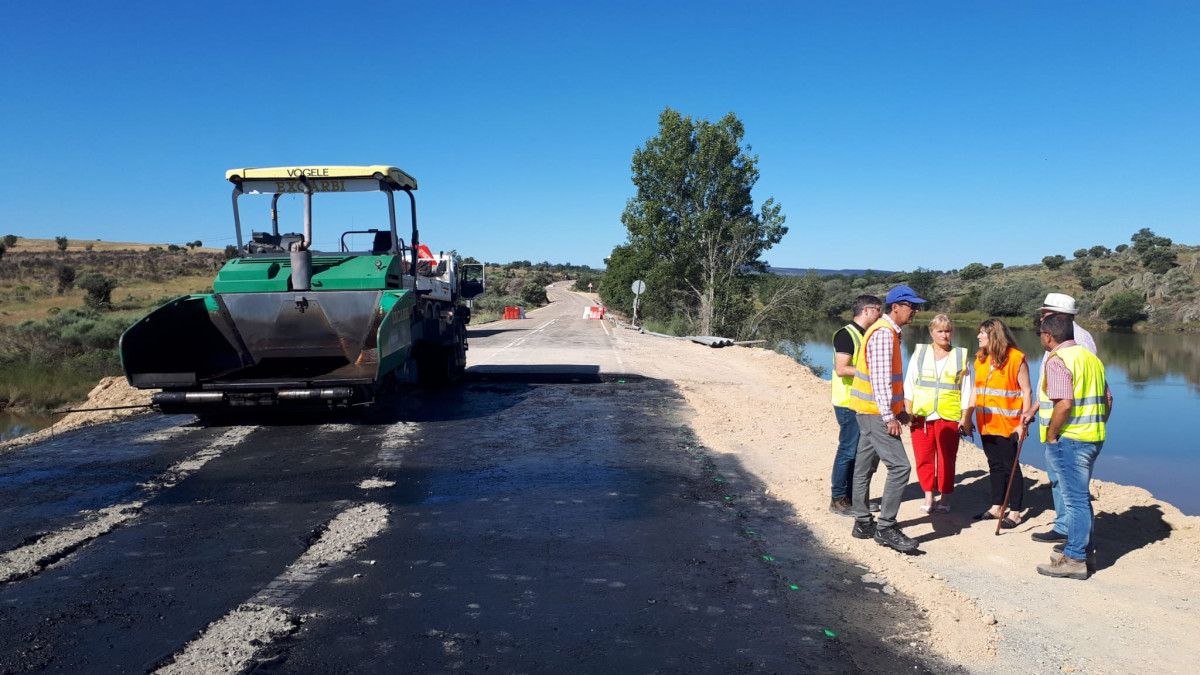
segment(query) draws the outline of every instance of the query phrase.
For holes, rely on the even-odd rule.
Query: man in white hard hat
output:
[[[1050,462],[1048,452],[1047,465],[1047,476],[1050,483],[1056,515],[1052,529],[1047,532],[1034,532],[1031,536],[1034,541],[1052,543],[1066,542],[1068,527],[1066,520],[1066,509],[1064,504],[1058,476]],[[1072,296],[1060,293],[1048,293],[1039,312],[1039,323],[1048,317],[1059,314],[1074,317],[1078,312],[1075,300]],[[1074,337],[1073,342],[1095,355],[1098,353],[1093,336],[1072,319]],[[1036,391],[1041,389],[1045,380],[1045,370],[1050,352],[1046,352],[1041,361]],[[1037,412],[1036,408],[1026,414],[1025,419],[1027,423],[1032,422]]]

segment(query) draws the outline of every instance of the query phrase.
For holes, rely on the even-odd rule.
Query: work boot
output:
[[[1031,534],[1031,539],[1038,542],[1048,543],[1051,542],[1065,542],[1067,539],[1067,535],[1059,533],[1053,529],[1047,532],[1035,532]]]
[[[871,519],[865,522],[856,520],[852,530],[852,537],[860,539],[869,539],[875,536],[876,532],[876,525],[875,520]]]
[[[1053,547],[1053,553],[1050,559],[1051,563],[1055,562],[1058,558],[1062,558],[1064,554],[1065,544],[1060,542]],[[1087,551],[1086,558],[1087,569],[1089,573],[1094,573],[1096,564],[1095,563],[1095,549]]]
[[[901,552],[908,552],[915,551],[918,547],[917,542],[904,534],[897,525],[892,527],[880,528],[876,529],[874,536],[874,540],[881,545],[885,545]]]
[[[848,497],[832,498],[829,510],[830,512],[839,515],[853,517],[851,512],[852,508],[852,502]]]
[[[1038,565],[1037,570],[1039,574],[1052,577],[1084,580],[1088,579],[1088,566],[1086,560],[1078,560],[1067,556],[1061,555],[1050,563]]]

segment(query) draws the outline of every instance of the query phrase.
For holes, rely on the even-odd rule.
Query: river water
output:
[[[1144,488],[1190,515],[1200,515],[1200,455],[1197,451],[1196,433],[1181,423],[1200,413],[1200,335],[1179,333],[1153,334],[1092,331],[1114,395],[1113,413],[1107,428],[1107,438],[1095,467],[1094,478]],[[811,341],[803,347],[812,364],[826,369],[822,377],[829,380],[832,363],[831,335],[844,323],[822,324],[815,333],[823,337]],[[1034,387],[1043,352],[1035,331],[1013,329],[1019,348],[1028,355]],[[931,341],[926,325],[905,327],[902,342],[906,367],[915,344]],[[956,326],[953,344],[966,347],[973,354],[977,349],[978,324]],[[1045,469],[1044,447],[1032,441],[1024,446],[1020,461]]]
[[[9,440],[49,426],[62,416],[38,415],[16,415],[0,412],[0,442]]]

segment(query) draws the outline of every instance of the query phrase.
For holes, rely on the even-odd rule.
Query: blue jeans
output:
[[[1051,448],[1048,443],[1045,450],[1047,478],[1050,485],[1054,510],[1056,515],[1051,528],[1059,534],[1067,535],[1067,514],[1065,504],[1062,499],[1061,488],[1058,475],[1054,468],[1051,458]]]
[[[1046,448],[1048,464],[1056,474],[1058,489],[1054,490],[1052,485],[1056,512],[1055,529],[1059,531],[1059,521],[1063,521],[1068,539],[1064,547],[1064,554],[1074,559],[1083,560],[1091,546],[1094,515],[1089,488],[1095,463],[1104,442],[1088,442],[1060,437],[1057,443],[1046,443]]]
[[[852,497],[852,480],[860,432],[860,428],[857,421],[856,413],[848,407],[834,406],[835,415],[839,426],[839,443],[832,470],[832,495],[833,499],[848,498]]]

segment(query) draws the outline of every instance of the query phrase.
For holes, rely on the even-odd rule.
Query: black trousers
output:
[[[1017,435],[1015,431],[1011,436],[1005,437],[994,435],[981,435],[982,447],[987,459],[990,473],[991,503],[997,506],[1002,504],[1017,457]],[[1016,474],[1012,478],[1012,489],[1008,501],[1008,510],[1020,512],[1023,507],[1024,486],[1022,473],[1019,464],[1016,464]]]

